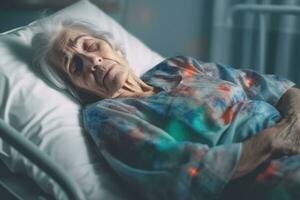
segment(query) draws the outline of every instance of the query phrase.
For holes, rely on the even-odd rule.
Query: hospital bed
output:
[[[12,161],[6,161],[11,158],[6,158],[1,155],[0,170],[0,193],[1,199],[38,199],[42,200],[53,199],[53,195],[62,194],[57,192],[53,185],[58,185],[62,190],[63,195],[59,195],[59,199],[90,199],[87,195],[87,193],[95,190],[85,189],[89,192],[84,192],[84,182],[79,182],[80,178],[74,178],[69,173],[67,164],[62,164],[58,162],[60,154],[53,156],[53,149],[45,149],[43,145],[43,138],[38,142],[27,133],[30,132],[25,124],[23,128],[19,128],[6,111],[1,111],[0,128],[0,136],[2,141],[9,145],[9,153],[12,148],[20,152],[25,157],[24,161],[20,158],[18,162],[23,162],[21,166],[28,167],[27,172],[19,173],[16,166],[17,164]],[[58,13],[60,15],[69,15],[79,17],[83,17],[82,10],[87,9],[86,13],[95,13],[94,15],[84,19],[89,20],[102,19],[99,24],[114,33],[116,38],[122,40],[125,44],[125,49],[128,57],[128,61],[134,66],[144,66],[140,68],[135,72],[140,75],[148,69],[163,59],[163,58],[145,46],[139,41],[124,30],[105,14],[93,5],[87,1],[80,1],[72,6],[63,10]],[[230,14],[234,16],[234,13],[243,11],[250,12],[257,12],[261,15],[274,12],[278,13],[299,14],[299,8],[291,7],[244,5],[238,5],[232,9]],[[8,34],[16,35],[28,44],[30,40],[28,33],[27,27],[21,27],[12,31],[2,34],[0,38],[6,38]],[[14,85],[5,86],[5,82],[17,84],[12,80],[6,80],[12,77],[0,77],[0,96],[5,97],[7,88],[13,87]],[[41,182],[34,173],[39,170],[43,171],[57,183],[55,184],[47,180],[46,186],[44,186],[45,176]],[[136,199],[136,195],[129,196],[109,197],[99,193],[99,199]],[[14,107],[12,105],[15,100],[10,100],[10,94],[8,97],[0,99],[0,103],[1,107],[6,106]],[[265,25],[261,21],[261,41],[262,49],[264,49],[265,33]],[[40,90],[36,89],[37,82],[34,83],[29,90],[34,94],[38,93]],[[0,73],[9,74],[11,73],[10,69],[3,69]],[[57,97],[61,101],[71,101],[66,97]],[[35,22],[30,25],[30,31],[35,30]],[[2,142],[2,151],[6,150],[7,146]],[[54,188],[51,192],[45,190],[50,186]],[[38,169],[31,166],[32,163],[40,168]],[[116,192],[110,191],[109,196]],[[65,110],[67,104],[62,104]],[[264,63],[263,57],[260,63]],[[85,156],[91,156],[88,152]],[[36,130],[33,125],[32,131]],[[51,91],[53,96],[55,90]],[[94,180],[91,177],[88,181]],[[70,168],[70,172],[75,168]],[[76,171],[72,174],[80,173]],[[109,173],[109,171],[104,171],[104,173]],[[92,174],[92,176],[97,176],[97,174]],[[104,18],[107,22],[103,23]],[[135,51],[135,54],[129,54]],[[16,81],[19,77],[16,75]],[[74,106],[73,102],[70,107]],[[13,116],[14,119],[18,116]],[[139,55],[142,51],[144,53]],[[34,76],[30,74],[29,77]],[[55,137],[61,137],[56,135]]]
[[[36,165],[45,171],[50,176],[63,188],[67,195],[68,199],[80,200],[84,200],[85,198],[77,184],[74,183],[64,172],[59,166],[54,164],[48,157],[35,146],[25,138],[21,136],[18,132],[11,127],[4,123],[3,120],[0,120],[0,126],[1,138],[27,157]],[[41,191],[35,183],[27,177],[21,174],[15,175],[9,171],[5,165],[2,163],[0,164],[1,170],[0,184],[1,188],[0,191],[2,192],[1,197],[6,199],[8,198],[13,199],[13,197],[17,199],[51,199],[48,195]],[[1,84],[1,78],[0,81]]]

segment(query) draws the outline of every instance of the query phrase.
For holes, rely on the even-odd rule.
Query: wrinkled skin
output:
[[[243,143],[243,148],[239,164],[233,178],[237,178],[247,174],[253,170],[257,167],[263,162],[268,159],[275,156],[300,154],[300,108],[299,104],[300,100],[300,90],[296,88],[291,88],[284,94],[276,106],[281,113],[283,117],[281,121],[273,127],[264,130],[258,134],[251,138],[247,140]]]
[[[59,33],[54,42],[53,47],[49,53],[48,60],[50,63],[68,76],[72,83],[76,88],[85,90],[101,98],[110,98],[134,96],[143,96],[152,94],[153,88],[146,84],[133,73],[120,51],[115,50],[107,41],[91,36],[82,30],[71,28],[66,28],[60,33]]]

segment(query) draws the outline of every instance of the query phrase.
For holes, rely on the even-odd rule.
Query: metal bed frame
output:
[[[63,169],[50,160],[45,153],[39,150],[35,145],[20,134],[14,129],[8,125],[0,118],[0,138],[1,138],[8,143],[18,151],[20,152],[57,182],[61,187],[65,193],[67,197],[71,200],[86,200],[81,190],[77,184],[69,177],[64,173]],[[244,13],[249,12],[254,13],[258,13],[259,17],[259,27],[260,31],[259,36],[260,50],[260,54],[259,62],[262,69],[265,67],[266,43],[267,36],[266,33],[267,24],[266,23],[266,15],[271,14],[283,14],[300,15],[300,6],[289,6],[269,5],[240,4],[233,6],[229,14],[229,23],[232,24],[235,13]],[[10,191],[9,186],[5,185],[5,181],[3,181],[4,176],[0,174],[0,186],[7,190],[7,192],[11,192],[12,196],[16,197],[13,191]],[[16,199],[21,199],[25,197],[19,197]],[[40,199],[45,199],[43,198],[37,198]]]
[[[230,9],[228,20],[229,25],[232,25],[234,16],[238,13],[249,13],[258,14],[259,18],[259,50],[258,48],[259,54],[259,71],[261,72],[265,72],[266,64],[266,58],[267,36],[267,21],[266,16],[271,14],[284,15],[291,15],[300,16],[300,6],[278,5],[268,5],[248,4],[238,4],[234,6]]]
[[[67,197],[71,200],[85,200],[84,196],[81,190],[75,182],[66,175],[62,169],[48,158],[45,153],[42,152],[34,145],[14,129],[6,124],[1,118],[0,121],[0,128],[1,138],[8,143],[18,151],[20,152],[36,165],[40,168],[52,178],[64,191]]]

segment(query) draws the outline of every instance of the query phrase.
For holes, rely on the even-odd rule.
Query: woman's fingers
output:
[[[300,120],[297,119],[299,118],[284,118],[273,127],[263,130],[264,134],[267,134],[271,143],[271,148],[272,156],[278,156],[287,155],[300,154]]]
[[[286,155],[291,155],[300,154],[300,148],[291,144],[290,142],[284,142],[280,143],[273,147],[272,156],[273,157],[280,157]]]
[[[296,146],[291,146],[289,149],[288,155],[300,154],[300,148]]]

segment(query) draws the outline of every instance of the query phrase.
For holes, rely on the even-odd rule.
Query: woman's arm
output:
[[[276,104],[276,108],[279,110],[283,117],[288,118],[292,117],[294,118],[298,118],[299,115],[300,117],[300,89],[294,87],[289,89],[288,89],[280,99],[278,103]]]
[[[293,154],[300,154],[300,89],[294,87],[289,89],[288,89],[280,99],[276,105],[276,107],[282,115],[284,117],[282,121],[275,126],[264,130],[255,136],[247,140],[243,143],[243,147],[241,157],[237,168],[233,176],[233,179],[245,175],[253,170],[266,160],[275,155],[286,154],[284,155]]]
[[[232,179],[238,178],[245,175],[249,173],[255,169],[266,160],[270,158],[272,154],[272,148],[271,141],[269,136],[269,132],[270,132],[272,128],[268,128],[254,136],[242,143],[242,151],[238,166],[237,167],[234,174],[233,173]]]
[[[265,161],[273,156],[299,154],[300,152],[300,135],[295,131],[296,125],[295,126],[296,120],[292,121],[284,119],[272,128],[268,128],[262,131],[253,137],[243,142],[243,146],[241,155],[238,166],[233,175],[232,179],[238,178],[252,171]]]

